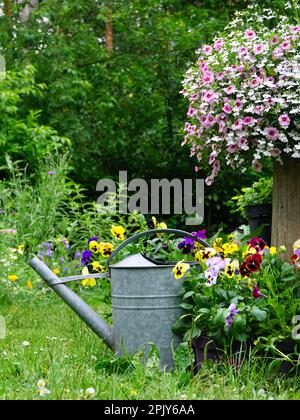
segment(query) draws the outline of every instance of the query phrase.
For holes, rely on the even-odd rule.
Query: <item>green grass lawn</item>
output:
[[[180,370],[173,373],[161,372],[155,367],[146,366],[137,358],[123,357],[117,360],[109,349],[53,294],[33,290],[29,292],[14,295],[9,304],[3,304],[4,296],[1,300],[1,315],[6,318],[8,335],[6,339],[0,341],[0,399],[10,400],[43,398],[64,400],[93,398],[98,399],[174,399],[178,400],[191,399],[300,399],[300,380],[298,376],[290,377],[271,376],[266,373],[266,365],[261,361],[251,360],[237,370],[225,364],[213,365],[207,362],[199,374],[193,377]],[[51,393],[40,398],[37,382],[44,378]],[[88,388],[94,388],[95,394],[90,396],[85,393]]]

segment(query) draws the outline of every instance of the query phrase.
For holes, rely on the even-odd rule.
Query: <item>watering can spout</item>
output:
[[[37,258],[33,258],[29,263],[32,268],[42,277],[46,284],[52,288],[64,301],[86,324],[88,327],[112,349],[114,348],[113,339],[113,330],[105,321],[101,319],[97,313],[91,308],[74,292],[61,281],[49,268],[46,264]]]

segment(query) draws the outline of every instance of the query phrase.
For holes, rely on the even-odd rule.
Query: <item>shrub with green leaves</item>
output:
[[[41,125],[38,121],[41,111],[26,107],[27,101],[39,97],[41,93],[45,88],[45,85],[35,83],[35,71],[33,67],[29,65],[17,71],[7,71],[4,76],[0,79],[0,166],[5,162],[5,154],[10,154],[13,159],[22,159],[31,164],[36,162],[38,158],[42,158],[45,154],[54,152],[56,150],[66,150],[70,145],[70,140],[65,137],[60,137],[56,130],[48,126]]]

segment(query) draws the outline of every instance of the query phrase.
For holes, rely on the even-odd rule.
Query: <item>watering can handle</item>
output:
[[[141,232],[129,238],[122,243],[117,248],[108,259],[106,264],[109,267],[111,260],[123,249],[128,245],[138,239],[144,236],[149,236],[159,234],[174,234],[181,237],[185,236],[190,238],[195,239],[195,241],[205,246],[206,247],[211,247],[208,243],[203,240],[199,238],[197,238],[192,234],[181,230],[173,229],[152,229],[154,230],[150,230],[142,232]]]

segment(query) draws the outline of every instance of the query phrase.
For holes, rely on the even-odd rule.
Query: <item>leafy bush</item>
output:
[[[68,148],[70,142],[67,138],[58,136],[57,132],[53,128],[39,124],[38,119],[41,112],[27,107],[25,102],[32,98],[38,98],[45,87],[43,84],[36,84],[34,78],[35,71],[33,67],[29,65],[18,71],[7,71],[4,77],[0,79],[0,165],[3,165],[6,153],[10,154],[13,159],[23,158],[27,163],[33,164],[47,153]]]

